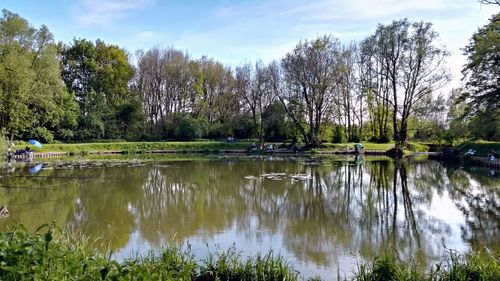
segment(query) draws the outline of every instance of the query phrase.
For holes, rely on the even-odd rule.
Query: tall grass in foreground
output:
[[[472,281],[476,280],[487,281],[496,281],[500,280],[500,266],[498,254],[492,254],[485,250],[475,252],[463,255],[450,251],[448,258],[435,265],[429,271],[414,264],[410,264],[400,260],[393,255],[389,254],[384,254],[376,258],[371,263],[360,265],[353,279],[357,281],[397,280],[406,281],[420,280],[439,281]]]
[[[165,248],[158,254],[152,253],[136,258],[130,258],[122,262],[115,261],[103,250],[104,246],[97,241],[91,241],[79,235],[66,235],[53,226],[44,225],[36,233],[29,233],[21,226],[0,233],[0,280],[162,280],[192,280],[196,281],[215,280],[299,280],[299,273],[293,269],[287,261],[271,252],[244,259],[234,248],[224,251],[220,250],[208,255],[203,261],[196,261],[190,248],[173,245]],[[396,280],[500,280],[499,256],[484,251],[465,255],[451,253],[449,258],[427,270],[414,265],[407,264],[393,256],[384,254],[370,263],[360,265],[352,279],[361,281]],[[333,276],[328,280],[342,279],[338,276]],[[309,280],[320,280],[316,278]]]
[[[160,254],[150,253],[141,257],[128,259],[120,263],[114,260],[100,250],[103,246],[94,241],[90,241],[77,235],[73,236],[67,235],[58,230],[53,226],[44,225],[36,233],[28,233],[22,226],[18,226],[14,229],[0,233],[0,280],[10,281],[19,280],[201,280],[298,280],[298,275],[281,256],[276,256],[271,252],[267,254],[244,259],[233,249],[212,254],[198,264],[195,259],[191,249],[173,245],[163,249]]]

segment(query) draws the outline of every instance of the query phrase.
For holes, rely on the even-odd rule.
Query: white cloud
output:
[[[163,35],[161,33],[151,30],[144,30],[137,33],[134,39],[136,40],[152,42],[150,41],[158,41],[158,39],[161,39]]]
[[[142,9],[154,4],[154,0],[84,0],[76,6],[75,9],[76,18],[80,24],[84,26],[97,25],[105,26],[116,21],[116,20],[124,18],[132,12]]]
[[[452,7],[454,8],[465,7],[465,1],[441,0],[423,0],[415,1],[408,0],[404,1],[398,0],[380,0],[376,1],[366,0],[357,1],[339,0],[322,0],[305,5],[302,9],[308,20],[327,20],[344,19],[367,20],[379,19],[387,17],[400,17],[406,14],[422,11],[440,11]],[[467,6],[469,7],[474,3],[471,3]]]
[[[477,1],[467,0],[355,0],[276,0],[270,1],[243,3],[232,3],[220,6],[214,13],[214,17],[230,26],[222,32],[211,31],[209,36],[204,36],[204,43],[217,45],[217,41],[221,42],[228,41],[233,43],[233,47],[247,43],[249,38],[259,38],[245,46],[248,54],[259,53],[264,59],[272,53],[277,60],[293,47],[292,42],[297,42],[302,39],[311,39],[319,35],[332,33],[346,43],[352,40],[359,40],[370,34],[375,30],[377,23],[387,23],[396,19],[407,18],[411,21],[417,21],[421,20],[433,22],[435,28],[440,34],[440,44],[444,44],[451,53],[446,65],[451,70],[452,82],[440,91],[445,92],[460,85],[461,69],[466,60],[460,49],[464,47],[474,31],[480,26],[486,24],[486,18],[498,11],[498,6],[492,5],[480,5]],[[266,42],[262,42],[261,37],[268,38],[271,33],[271,39]],[[249,34],[242,38],[237,34]],[[272,46],[282,46],[279,48],[272,48]],[[272,50],[266,53],[266,48]],[[288,50],[283,47],[290,46]],[[196,38],[194,34],[190,37]]]

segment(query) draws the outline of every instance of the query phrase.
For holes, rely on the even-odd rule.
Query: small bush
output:
[[[335,143],[344,143],[347,141],[347,137],[346,136],[343,128],[341,127],[343,126],[336,125],[333,134],[332,142]]]
[[[353,137],[352,135],[351,142],[353,142],[357,143],[361,142],[361,139],[359,135],[354,135]]]
[[[174,139],[187,141],[202,137],[206,134],[207,126],[203,121],[198,119],[187,116],[181,116],[177,122],[177,126],[173,130]]]
[[[53,133],[46,128],[44,127],[36,127],[32,132],[32,138],[34,138],[42,142],[43,143],[51,143],[54,141],[54,137]]]
[[[380,136],[373,136],[369,138],[369,142],[380,143],[389,143],[391,141],[391,137],[387,134],[383,134]]]

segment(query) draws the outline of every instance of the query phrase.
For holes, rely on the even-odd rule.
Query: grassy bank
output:
[[[319,149],[319,150],[336,151],[349,150],[353,150],[354,148],[354,143],[323,143]],[[395,146],[393,145],[395,144],[387,143],[380,143],[362,142],[363,145],[365,150],[381,150],[385,151]]]
[[[15,229],[0,233],[0,280],[166,280],[298,280],[301,276],[284,259],[271,253],[244,258],[234,249],[211,254],[201,261],[196,261],[190,249],[174,246],[165,248],[158,254],[149,254],[139,258],[132,258],[121,262],[117,262],[101,251],[102,245],[77,236],[69,236],[55,230],[53,226],[46,226],[35,233],[29,233],[19,226]],[[428,270],[401,261],[389,255],[384,255],[367,264],[360,265],[352,280],[500,280],[499,256],[483,252],[463,256],[455,255]]]
[[[228,143],[221,141],[185,141],[169,142],[118,142],[74,143],[68,143],[44,144],[42,148],[37,148],[26,142],[16,142],[16,149],[23,149],[27,146],[36,152],[65,152],[71,155],[77,155],[110,151],[118,151],[126,154],[143,153],[150,151],[155,151],[164,150],[182,152],[206,152],[210,153],[217,152],[221,150],[247,150],[252,145],[252,141],[240,141],[233,143]],[[318,148],[310,150],[316,152],[324,151],[329,152],[337,151],[340,152],[354,149],[354,143],[324,143]],[[363,142],[364,150],[379,151],[386,151],[394,147],[394,143],[379,143]],[[422,143],[409,143],[407,149],[407,153],[420,152],[429,151],[429,146]],[[278,147],[282,148],[282,143],[273,143]],[[496,143],[497,147],[500,144]],[[478,145],[484,145],[483,143]]]
[[[354,150],[354,143],[323,143],[319,149],[320,150],[333,151]],[[362,142],[365,150],[373,150],[386,151],[390,149],[394,148],[394,143],[382,143]],[[406,148],[409,153],[416,152],[424,152],[429,151],[429,146],[424,143],[410,142]]]
[[[492,150],[494,150],[500,153],[500,142],[478,141],[469,141],[461,144],[456,147],[457,151],[458,149],[460,153],[460,155],[464,155],[464,153],[471,149],[476,151],[475,155],[478,156],[488,156],[488,154],[490,154]]]
[[[29,146],[37,152],[64,152],[78,154],[83,154],[91,152],[114,151],[122,151],[126,153],[142,153],[147,151],[158,150],[194,151],[214,151],[226,149],[246,149],[252,144],[248,142],[227,143],[220,141],[188,141],[186,142],[120,142],[98,143],[86,143],[64,144],[44,144],[42,149]],[[16,147],[23,148],[28,144],[24,143],[20,143]]]
[[[448,258],[436,264],[429,270],[424,269],[414,264],[399,260],[394,255],[386,254],[376,258],[371,263],[360,265],[353,279],[357,281],[390,280],[424,280],[432,281],[436,280],[447,281],[496,281],[500,280],[500,257],[496,254],[492,254],[484,250],[464,255],[460,255],[450,251]]]
[[[221,141],[187,141],[183,142],[106,142],[98,143],[44,144],[42,149],[37,148],[26,142],[17,142],[15,147],[21,149],[27,146],[37,152],[66,152],[70,154],[86,154],[91,152],[120,151],[126,153],[142,153],[155,150],[173,150],[181,152],[199,151],[214,152],[222,150],[247,150],[253,143],[249,141],[239,141],[235,143],[228,143]],[[325,143],[315,151],[325,150],[328,151],[338,150],[339,151],[347,149],[352,150],[355,143],[345,143],[341,144]],[[366,150],[387,150],[393,147],[393,144],[363,143]],[[283,143],[274,143],[279,147]]]

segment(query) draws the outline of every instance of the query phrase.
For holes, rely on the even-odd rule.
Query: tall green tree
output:
[[[266,68],[261,61],[257,61],[254,67],[250,64],[246,64],[243,66],[236,68],[235,75],[235,91],[244,106],[248,107],[252,115],[254,137],[257,136],[263,142],[264,134],[263,117],[265,108],[272,102],[272,96],[269,85],[269,74]]]
[[[470,108],[471,114],[481,114],[485,113],[493,116],[497,119],[500,118],[500,13],[492,16],[488,24],[480,28],[471,38],[469,44],[465,47],[464,52],[468,60],[466,65],[464,66],[463,73],[467,83],[462,99],[468,101]]]
[[[285,108],[294,104],[293,101],[298,101],[303,104],[304,111],[303,113],[306,117],[307,123],[306,127],[297,122],[293,122],[300,127],[301,132],[308,133],[303,135],[305,143],[311,146],[318,146],[320,142],[319,136],[322,123],[326,118],[328,113],[332,112],[335,97],[338,93],[338,80],[340,69],[340,43],[337,39],[330,36],[323,36],[311,41],[300,42],[294,49],[283,58],[281,63],[286,84],[286,90],[277,92],[280,100]],[[300,116],[293,116],[292,119],[296,120],[300,119]],[[286,111],[293,114],[292,110],[287,109]]]
[[[42,141],[50,141],[66,130],[70,130],[75,124],[77,108],[73,98],[66,89],[60,75],[57,47],[50,32],[45,25],[37,29],[30,25],[28,21],[4,9],[0,20],[0,127],[5,129],[10,138],[38,138]]]
[[[406,19],[395,21],[388,25],[379,25],[374,34],[367,39],[374,42],[374,58],[381,63],[382,71],[384,73],[386,86],[382,87],[382,91],[373,92],[386,102],[392,111],[393,136],[398,148],[402,147],[408,139],[408,122],[418,109],[420,104],[434,91],[448,81],[448,76],[444,67],[444,61],[448,54],[444,49],[436,45],[438,35],[429,22],[410,22]]]
[[[469,137],[469,132],[468,127],[469,121],[466,115],[467,110],[467,106],[464,102],[459,100],[462,93],[463,89],[459,88],[451,90],[451,94],[448,99],[447,106],[448,111],[447,116],[448,129],[446,132],[446,139],[451,142]]]
[[[287,139],[289,131],[289,123],[287,119],[287,115],[285,110],[282,104],[278,101],[274,101],[265,108],[263,112],[263,119],[262,121],[264,130],[265,140],[268,141],[278,141],[282,140]]]
[[[120,130],[117,126],[116,116],[120,116],[117,112],[122,104],[134,99],[134,96],[129,94],[128,83],[133,76],[133,68],[128,61],[128,55],[124,50],[114,45],[109,45],[99,39],[94,43],[85,39],[74,39],[71,45],[62,47],[61,53],[62,69],[62,77],[68,89],[75,94],[80,110],[78,121],[78,139],[101,138],[105,137],[112,138],[120,137]]]
[[[389,127],[390,112],[389,101],[389,83],[387,70],[384,66],[382,59],[381,59],[376,36],[370,36],[359,43],[359,56],[358,60],[359,72],[359,87],[361,94],[365,97],[367,104],[367,108],[370,140],[380,142],[387,142],[390,140]]]

